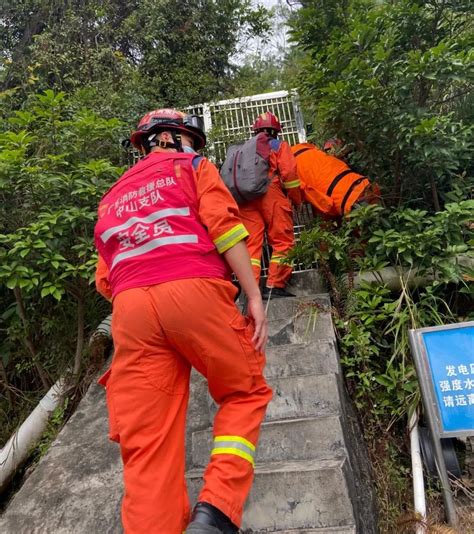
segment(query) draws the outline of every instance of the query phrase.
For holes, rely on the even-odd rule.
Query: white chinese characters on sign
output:
[[[149,236],[148,234],[149,226],[144,224],[138,223],[135,227],[131,234],[134,239],[134,240],[137,245],[140,244],[145,241],[148,240]]]
[[[174,232],[166,219],[163,220],[159,222],[158,222],[153,225],[153,236],[156,237],[161,235],[164,233],[169,234],[173,234]]]
[[[453,408],[461,406],[470,406],[474,405],[474,393],[467,393],[470,391],[474,390],[474,378],[469,377],[474,374],[474,364],[471,363],[469,366],[464,364],[456,366],[454,365],[446,365],[446,377],[457,377],[450,380],[439,380],[439,388],[442,393],[453,392],[453,394],[442,396],[444,407],[449,408]]]
[[[130,248],[134,248],[135,245],[131,242],[131,238],[129,235],[128,231],[123,231],[118,233],[117,238],[120,243],[120,251]]]

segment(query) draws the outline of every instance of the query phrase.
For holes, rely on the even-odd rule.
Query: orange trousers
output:
[[[209,390],[219,408],[214,420],[214,443],[199,499],[217,507],[240,527],[243,507],[253,481],[253,464],[260,426],[272,393],[262,374],[265,363],[265,354],[256,352],[251,341],[253,326],[234,305],[235,288],[229,281],[197,278],[175,281],[121,292],[114,298],[112,328],[115,350],[111,368],[100,381],[105,384],[110,428],[109,438],[119,442],[124,468],[125,493],[122,504],[122,520],[126,534],[181,534],[188,524],[190,509],[185,481],[185,427],[191,365],[207,377]]]
[[[293,225],[292,211],[290,202],[283,192],[279,183],[272,182],[266,194],[252,201],[239,206],[240,217],[249,234],[246,242],[251,260],[254,274],[258,283],[260,278],[262,249],[266,229],[268,242],[272,249],[267,282],[268,287],[284,288],[292,273],[292,267],[288,264],[282,263],[295,244]]]

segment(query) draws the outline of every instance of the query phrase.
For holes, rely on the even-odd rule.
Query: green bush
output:
[[[472,177],[473,113],[472,99],[474,55],[472,26],[473,18],[472,2],[461,0],[447,2],[407,0],[393,2],[370,0],[301,1],[302,8],[295,12],[291,23],[293,40],[304,55],[300,63],[298,86],[308,109],[312,114],[322,141],[325,136],[338,136],[355,149],[351,161],[359,170],[381,183],[386,203],[393,204],[408,203],[412,206],[439,210],[442,205],[441,199],[451,188],[452,180],[465,172]],[[472,179],[468,187],[472,191]]]
[[[76,374],[80,371],[86,335],[103,317],[109,307],[99,302],[92,284],[96,261],[93,236],[97,205],[101,197],[124,169],[119,164],[121,155],[119,141],[123,126],[118,120],[102,119],[87,109],[79,109],[62,93],[47,92],[31,97],[25,111],[13,111],[0,138],[0,329],[4,340],[0,346],[1,358],[1,382],[6,394],[0,403],[2,411],[2,432],[7,433],[16,422],[16,415],[25,409],[67,368],[72,368]]]
[[[446,204],[445,210],[429,215],[426,211],[409,209],[390,210],[375,206],[361,207],[339,225],[316,220],[313,227],[302,233],[300,243],[293,253],[295,260],[310,267],[316,261],[330,288],[342,366],[348,387],[360,415],[374,468],[380,509],[380,532],[400,532],[397,522],[403,512],[410,509],[409,453],[407,439],[407,415],[419,405],[420,397],[419,388],[408,340],[409,329],[473,319],[474,241],[472,237],[472,222],[474,218],[474,200]],[[356,283],[361,271],[375,274],[370,281]],[[387,277],[391,278],[390,289],[386,283]]]

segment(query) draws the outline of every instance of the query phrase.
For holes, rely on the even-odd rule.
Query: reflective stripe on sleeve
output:
[[[216,436],[214,439],[214,446],[211,452],[211,456],[221,454],[229,454],[237,456],[246,460],[253,466],[254,464],[255,450],[255,446],[250,442],[244,438],[239,436]]]
[[[251,258],[251,262],[252,266],[261,267],[261,260],[256,258]]]
[[[299,179],[297,180],[296,180],[288,182],[283,182],[282,184],[285,189],[289,189],[293,188],[300,187],[301,183]]]
[[[243,224],[238,224],[228,231],[213,241],[219,253],[223,253],[240,241],[248,236],[249,234]]]

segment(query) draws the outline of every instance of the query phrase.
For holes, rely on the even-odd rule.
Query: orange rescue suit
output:
[[[253,324],[239,312],[234,302],[236,289],[228,279],[195,277],[128,289],[118,292],[113,299],[112,333],[115,351],[111,368],[99,381],[105,385],[109,418],[109,437],[119,443],[123,462],[125,491],[122,506],[122,521],[126,534],[183,534],[189,521],[190,508],[185,479],[185,429],[191,367],[195,368],[207,379],[209,391],[219,408],[214,419],[212,448],[199,500],[214,505],[230,518],[233,523],[240,527],[244,503],[252,485],[256,448],[261,423],[272,393],[263,376],[265,354],[256,351],[252,342]],[[238,208],[222,181],[215,166],[204,158],[200,158],[194,173],[199,217],[219,253],[223,253],[245,237],[247,233],[238,217]],[[100,256],[95,279],[97,290],[110,300],[109,266]]]
[[[310,143],[299,143],[290,148],[295,157],[298,176],[301,182],[301,187],[307,200],[322,214],[331,217],[340,217],[350,212],[353,206],[363,195],[370,183],[367,178],[353,171],[346,163],[335,157],[329,155]]]
[[[292,267],[284,262],[289,252],[294,246],[295,241],[294,236],[292,211],[290,201],[297,206],[301,204],[300,182],[297,175],[295,159],[287,142],[272,138],[267,134],[262,132],[257,135],[267,136],[270,147],[269,168],[269,174],[271,181],[267,192],[262,196],[252,201],[240,205],[240,216],[249,234],[247,244],[255,277],[259,281],[261,269],[261,260],[264,235],[266,229],[268,242],[272,249],[267,282],[267,287],[273,287],[284,288],[292,273]]]

